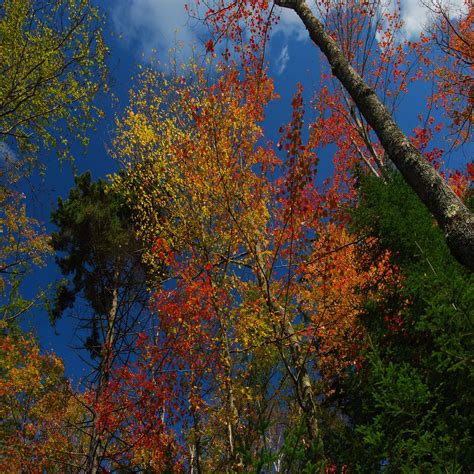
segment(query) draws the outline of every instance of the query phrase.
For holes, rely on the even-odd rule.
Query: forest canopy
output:
[[[440,3],[429,3],[430,21],[419,35],[407,39],[400,6],[381,2],[346,1],[260,0],[189,2],[185,11],[203,38],[187,56],[176,49],[166,65],[146,55],[127,82],[128,96],[103,118],[104,95],[115,91],[107,57],[114,54],[108,16],[90,1],[62,0],[4,1],[0,8],[0,51],[3,73],[0,83],[0,295],[0,471],[63,472],[237,473],[468,472],[474,470],[473,357],[474,260],[473,165],[465,160],[472,132],[472,4],[454,12]],[[274,46],[289,11],[308,41],[298,43],[318,66],[318,76],[309,87],[303,70],[296,86],[288,76],[276,74]],[[35,213],[32,173],[53,173],[46,157],[52,152],[74,162],[74,181],[68,192],[54,199],[47,222]],[[76,150],[98,140],[102,118],[108,139],[103,158],[86,148],[96,161],[112,157],[117,165],[96,178],[92,172],[76,173],[82,159]],[[40,336],[44,324],[63,327],[59,338],[71,338],[79,362],[64,358]],[[47,269],[41,289],[28,292],[43,265]]]

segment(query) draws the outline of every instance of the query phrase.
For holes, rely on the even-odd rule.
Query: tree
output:
[[[271,408],[261,405],[262,422],[258,437],[247,428],[256,421],[252,410],[268,399],[291,419],[302,420],[300,438],[313,470],[323,470],[326,463],[322,442],[318,397],[324,397],[344,369],[356,365],[360,330],[357,320],[360,297],[356,292],[360,280],[374,279],[374,293],[397,280],[385,254],[376,264],[357,265],[357,255],[372,244],[363,235],[350,239],[345,229],[348,217],[347,209],[354,200],[353,181],[337,180],[321,186],[314,181],[318,160],[313,150],[325,134],[316,132],[304,141],[304,107],[301,90],[294,95],[292,120],[282,131],[281,147],[287,156],[280,160],[264,137],[261,125],[266,104],[273,96],[273,82],[263,74],[243,75],[234,65],[222,63],[210,79],[203,69],[190,65],[187,76],[167,77],[150,68],[140,75],[138,88],[131,92],[131,103],[118,123],[115,153],[127,166],[115,182],[115,191],[127,193],[135,187],[132,218],[143,236],[156,235],[151,253],[165,262],[172,280],[163,288],[155,288],[155,337],[147,339],[146,351],[157,356],[155,366],[168,372],[177,407],[178,422],[189,448],[188,465],[196,471],[250,468],[271,430],[262,427],[271,417]],[[251,376],[257,363],[266,366],[271,378],[264,393]],[[278,458],[284,441],[265,453]],[[167,209],[161,219],[156,219],[160,208]],[[289,397],[279,405],[281,393]]]
[[[112,435],[103,424],[98,423],[100,416],[95,407],[106,403],[109,396],[108,386],[112,381],[113,370],[117,367],[127,365],[140,329],[146,328],[148,292],[147,267],[143,264],[141,245],[137,239],[129,217],[129,212],[120,197],[101,180],[93,183],[90,172],[75,178],[76,187],[71,190],[66,200],[59,199],[57,209],[50,215],[58,230],[52,234],[51,245],[58,254],[57,261],[63,274],[68,278],[58,289],[52,309],[53,320],[58,318],[66,310],[73,307],[79,297],[89,306],[80,317],[80,326],[90,332],[84,344],[95,362],[93,374],[93,381],[90,429],[90,448],[87,465],[91,472],[96,472],[106,454],[107,439]]]
[[[454,145],[468,141],[471,135],[473,119],[474,96],[473,81],[470,72],[474,63],[473,51],[474,47],[474,41],[472,32],[474,11],[472,4],[466,2],[467,13],[461,12],[450,12],[440,1],[428,2],[427,7],[431,9],[434,15],[434,20],[429,30],[434,48],[442,51],[443,55],[440,61],[436,64],[433,71],[438,91],[433,96],[433,102],[440,105],[445,109],[450,120],[450,129],[455,138]],[[457,13],[459,18],[453,18],[452,13]]]
[[[0,58],[1,68],[0,91],[0,136],[2,141],[8,141],[21,153],[31,154],[37,152],[40,146],[56,149],[61,157],[70,154],[68,139],[64,131],[64,123],[69,133],[86,143],[85,131],[93,124],[101,111],[92,103],[97,93],[105,87],[106,74],[105,61],[107,50],[101,35],[101,18],[98,10],[89,1],[65,0],[5,0],[0,7]]]
[[[388,157],[396,166],[404,178],[431,212],[443,230],[452,253],[459,261],[472,270],[474,259],[474,217],[464,204],[433,167],[424,159],[423,155],[412,143],[398,126],[387,109],[374,91],[351,65],[351,60],[332,36],[333,32],[320,21],[304,0],[275,0],[274,5],[292,9],[300,18],[313,41],[327,58],[333,74],[340,82],[380,141]],[[214,25],[219,35],[241,37],[242,31],[239,21],[243,20],[248,23],[252,41],[249,47],[243,48],[238,44],[238,51],[248,56],[243,62],[246,67],[260,67],[255,59],[261,63],[261,56],[254,52],[265,45],[273,8],[268,1],[228,2],[221,0],[207,10],[206,19]],[[255,41],[255,35],[260,37],[263,41]]]
[[[0,215],[0,220],[3,230],[0,240],[1,249],[0,256],[0,293],[3,299],[1,320],[14,324],[35,302],[24,300],[20,294],[20,286],[30,271],[32,265],[42,265],[45,257],[50,251],[47,235],[43,233],[41,228],[36,220],[27,217],[23,198],[20,194],[4,190],[3,197],[0,201],[2,208]]]
[[[95,96],[106,87],[106,75],[105,58],[108,52],[101,35],[102,19],[97,9],[87,1],[65,0],[38,1],[34,0],[7,0],[0,5],[0,194],[2,231],[0,257],[1,289],[3,319],[13,323],[44,296],[43,290],[31,301],[25,301],[20,292],[21,283],[34,265],[42,265],[45,256],[50,250],[47,237],[38,221],[29,217],[26,209],[27,199],[18,189],[34,169],[43,169],[44,165],[38,163],[36,155],[40,148],[57,150],[59,157],[70,156],[70,134],[87,144],[86,133],[101,113],[94,103]]]
[[[45,257],[50,253],[49,239],[38,221],[27,216],[25,196],[16,190],[15,186],[23,173],[23,169],[18,169],[18,165],[6,155],[2,157],[4,165],[0,170],[0,225],[1,229],[0,238],[0,296],[2,304],[0,320],[10,326],[17,323],[22,315],[38,302],[36,298],[30,301],[24,299],[21,294],[21,285],[33,267],[43,265]]]
[[[368,459],[361,470],[376,470],[387,460],[395,469],[405,462],[420,469],[429,450],[436,452],[436,443],[424,446],[417,431],[405,445],[389,426],[389,409],[398,392],[402,396],[411,377],[418,383],[405,399],[432,433],[443,431],[432,422],[439,415],[435,409],[427,414],[427,386],[438,392],[436,370],[410,366],[412,361],[390,362],[386,353],[378,364],[369,314],[384,327],[377,335],[382,342],[401,337],[405,313],[415,316],[418,310],[404,292],[405,281],[397,262],[398,245],[386,245],[383,234],[373,233],[370,225],[354,228],[352,208],[361,206],[360,194],[367,170],[378,179],[378,185],[390,194],[393,171],[386,161],[387,143],[375,141],[375,125],[363,115],[367,112],[344,89],[324,87],[315,99],[316,117],[307,124],[301,86],[293,96],[291,121],[281,129],[276,149],[265,138],[262,126],[267,103],[275,96],[261,56],[274,18],[268,1],[217,2],[206,17],[220,35],[231,39],[242,62],[231,59],[229,49],[210,73],[192,64],[183,66],[182,75],[165,76],[152,68],[143,70],[118,127],[114,153],[126,167],[114,181],[115,190],[127,196],[135,225],[149,246],[148,260],[163,259],[171,277],[164,288],[154,288],[155,332],[142,347],[159,371],[148,370],[169,398],[174,392],[175,411],[156,424],[161,432],[180,426],[183,463],[192,472],[251,469],[257,465],[320,472],[357,466],[360,458],[351,450],[352,460],[336,448],[340,439],[347,448],[354,441]],[[363,76],[350,76],[360,86],[397,97],[425,70],[400,66],[408,56],[392,37],[400,27],[397,14],[372,18],[369,5],[341,4],[334,12],[329,2],[321,7],[343,48],[332,52],[343,56],[342,76],[349,57]],[[439,166],[440,151],[428,147],[430,135],[426,128],[415,128],[412,146],[405,137],[408,150],[423,159],[421,168]],[[316,181],[319,148],[336,144],[334,175],[321,184]],[[363,412],[356,432],[352,428],[362,404],[380,415],[380,425],[369,427]],[[373,52],[366,44],[385,20],[390,24]],[[356,392],[340,388],[351,383],[370,386],[370,394],[361,401]],[[466,180],[460,173],[456,188],[460,196],[466,197]],[[388,200],[387,212],[401,212],[401,202]],[[414,58],[421,59],[420,43],[408,45]],[[268,370],[260,379],[251,376],[259,363]],[[274,408],[285,422],[272,430]],[[352,36],[345,39],[341,19],[352,26]],[[397,422],[408,433],[413,425],[397,418]],[[211,39],[206,48],[211,56],[218,50]],[[460,282],[468,273],[455,263]],[[382,370],[370,371],[368,358]],[[374,215],[366,218],[367,224],[379,218]],[[376,444],[385,436],[391,443]],[[383,392],[392,383],[397,390]],[[417,459],[416,447],[425,450]],[[155,406],[149,419],[157,418]],[[278,439],[267,444],[270,434]],[[361,45],[369,51],[359,55]],[[331,36],[328,46],[336,46]],[[409,337],[418,340],[414,330]]]
[[[229,291],[235,286],[232,267],[241,264],[237,255],[242,254],[242,264],[251,269],[256,263],[256,248],[266,221],[264,201],[256,201],[256,207],[247,204],[251,189],[258,194],[263,193],[267,182],[252,170],[252,165],[272,159],[263,149],[256,155],[251,154],[261,132],[255,120],[261,113],[261,105],[254,99],[256,90],[242,86],[233,70],[224,71],[216,84],[207,87],[204,71],[191,68],[191,76],[182,85],[176,77],[167,89],[168,79],[160,84],[160,76],[150,71],[144,72],[142,89],[132,96],[132,103],[119,129],[116,152],[124,159],[130,158],[129,172],[131,176],[142,176],[142,202],[153,202],[147,194],[148,188],[158,192],[166,202],[167,215],[155,234],[160,236],[154,246],[155,255],[166,255],[170,273],[178,279],[176,290],[158,296],[158,310],[161,332],[174,344],[170,346],[179,368],[191,371],[185,377],[183,389],[189,392],[189,402],[184,402],[183,413],[188,412],[192,427],[195,409],[202,419],[210,416],[218,399],[224,404],[225,447],[226,465],[232,465],[236,460],[235,439],[238,422],[235,412],[235,390],[230,374],[234,370],[229,351],[233,343],[229,333],[235,302]],[[271,83],[261,85],[265,97],[271,97]],[[155,171],[154,175],[141,174],[147,162]],[[209,386],[216,397],[203,397]],[[142,219],[140,224],[146,229],[149,221]],[[160,86],[150,94],[146,93],[155,85]]]
[[[37,343],[31,335],[25,335],[8,332],[2,323],[0,339],[0,467],[4,472],[19,471],[77,472],[86,456],[84,434],[80,427],[86,415],[81,395],[74,393],[64,374],[63,362],[53,354],[41,354]]]
[[[469,388],[473,375],[470,362],[474,349],[471,336],[473,295],[472,275],[452,258],[439,229],[433,226],[429,214],[398,175],[392,175],[385,185],[369,177],[362,179],[360,205],[355,211],[354,226],[378,238],[377,252],[391,250],[390,259],[400,272],[400,284],[395,291],[380,293],[377,301],[370,297],[365,299],[361,319],[370,337],[366,350],[360,352],[360,368],[340,380],[332,402],[350,421],[342,429],[345,435],[330,432],[333,459],[340,465],[345,463],[353,470],[365,472],[383,468],[384,472],[449,469],[454,472],[469,471],[473,463],[472,436],[472,399]],[[401,202],[409,204],[402,213],[399,206]]]

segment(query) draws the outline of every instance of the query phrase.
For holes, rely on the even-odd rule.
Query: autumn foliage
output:
[[[279,99],[266,57],[268,43],[280,20],[277,6],[292,2],[259,0],[218,1],[189,4],[188,14],[207,23],[211,36],[203,42],[205,61],[194,59],[165,73],[155,64],[142,68],[130,93],[128,106],[117,116],[111,153],[122,168],[106,182],[92,183],[90,173],[78,178],[68,200],[60,200],[52,220],[60,229],[51,240],[70,284],[55,300],[64,311],[75,304],[76,293],[88,303],[88,348],[95,362],[94,374],[76,391],[66,379],[62,363],[55,355],[42,353],[34,340],[7,321],[0,328],[0,469],[37,472],[319,472],[435,472],[451,460],[455,473],[474,465],[467,408],[472,343],[461,326],[472,324],[472,274],[451,256],[440,228],[391,164],[388,151],[349,92],[337,82],[332,69],[323,69],[318,90],[310,93],[298,82],[291,101],[291,114],[271,140],[266,121],[270,103]],[[442,173],[460,199],[470,199],[469,173],[444,166],[445,149],[454,149],[469,138],[473,102],[469,79],[472,7],[454,23],[443,15],[431,34],[414,41],[404,40],[399,5],[391,8],[381,3],[320,1],[314,11],[353,68],[393,114],[414,85],[431,79],[434,91],[406,139],[427,164]],[[14,235],[23,223],[26,246],[18,246],[18,254],[39,261],[47,246],[23,212],[19,221],[8,206],[3,220]],[[459,390],[459,398],[451,403],[444,376]],[[91,221],[100,239],[83,238]],[[5,244],[1,264],[7,265],[13,251]],[[440,46],[447,54],[439,61],[431,56]],[[443,126],[439,107],[450,122]],[[442,137],[445,127],[457,136]],[[321,177],[322,161],[330,171]]]
[[[0,426],[0,469],[4,472],[13,472],[27,469],[31,472],[41,472],[45,470],[52,472],[61,472],[71,466],[80,466],[84,456],[84,438],[78,426],[84,414],[84,407],[81,395],[75,394],[64,376],[64,368],[62,363],[55,355],[42,355],[36,342],[29,336],[6,335],[1,337],[0,348],[0,369],[2,376],[0,383],[0,415],[2,420]]]

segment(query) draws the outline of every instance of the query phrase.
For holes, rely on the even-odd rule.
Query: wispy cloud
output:
[[[182,44],[181,54],[184,60],[192,54],[193,47],[200,46],[200,40],[196,32],[196,25],[192,24],[184,5],[190,0],[117,0],[109,5],[116,30],[123,35],[124,39],[139,54],[149,55],[153,49],[157,57],[162,60],[166,60],[170,48],[178,47]],[[430,11],[422,2],[439,1],[445,2],[449,12],[456,16],[466,9],[465,0],[401,0],[401,15],[404,22],[404,37],[414,39],[430,21]],[[308,33],[301,21],[293,10],[285,8],[277,8],[277,13],[281,19],[275,28],[275,32],[284,36],[286,40],[309,41]],[[283,48],[279,54],[277,71],[280,75],[284,70],[288,61],[288,48]],[[314,6],[314,1],[308,0],[308,4]]]
[[[111,6],[112,16],[116,30],[123,35],[123,40],[137,48],[137,53],[149,55],[153,49],[159,59],[167,59],[170,48],[181,48],[181,54],[186,56],[190,54],[197,39],[189,24],[189,17],[185,9],[185,4],[190,0],[118,0]]]
[[[286,68],[290,58],[288,50],[288,45],[285,45],[282,49],[275,63],[276,65],[277,72],[279,75],[283,73],[284,72]]]
[[[4,142],[0,142],[0,162],[12,162],[16,161],[17,158],[15,153],[14,152],[8,144]]]
[[[308,35],[307,31],[301,21],[301,20],[293,10],[288,8],[278,8],[277,13],[280,18],[279,22],[275,28],[275,32],[280,33],[287,37],[290,37],[299,41],[303,41],[308,40]]]
[[[412,39],[417,37],[421,33],[423,29],[431,23],[433,19],[432,11],[429,7],[430,3],[440,5],[447,11],[452,18],[458,18],[462,13],[467,11],[467,3],[463,0],[401,0],[401,14],[404,25],[404,32],[407,37]]]
[[[402,0],[401,5],[401,16],[404,24],[403,31],[404,34],[407,38],[412,39],[420,35],[421,31],[427,26],[430,20],[429,10],[417,0]]]
[[[190,0],[117,0],[108,6],[116,31],[122,35],[124,40],[129,47],[134,49],[136,53],[148,55],[152,50],[156,50],[156,54],[160,60],[167,58],[169,49],[181,45],[183,49],[184,56],[188,56],[194,46],[200,46],[200,40],[196,33],[197,24],[193,23],[185,9],[185,5]],[[307,32],[296,14],[291,9],[278,9],[281,20],[276,27],[277,32],[296,39],[302,41],[307,39]]]
[[[401,0],[401,18],[404,23],[403,32],[404,36],[410,39],[415,39],[432,20],[432,11],[427,7],[430,3],[442,4],[443,8],[454,18],[459,17],[462,13],[467,11],[467,2],[464,0]],[[291,9],[285,8],[279,8],[277,11],[281,19],[275,31],[298,41],[308,40],[308,33],[298,16]],[[317,16],[317,10],[314,2],[308,0],[308,5],[313,7],[313,10]],[[391,0],[393,6],[396,0]]]

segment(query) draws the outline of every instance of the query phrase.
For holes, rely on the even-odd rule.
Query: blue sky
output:
[[[77,168],[80,173],[90,169],[94,178],[103,177],[117,170],[118,166],[106,152],[114,132],[113,117],[127,105],[128,92],[139,63],[146,63],[152,49],[156,49],[156,54],[165,64],[169,49],[181,42],[183,58],[189,55],[192,47],[202,48],[208,37],[196,22],[189,19],[184,8],[185,0],[123,0],[109,1],[95,2],[103,8],[107,21],[105,33],[111,52],[109,63],[113,79],[112,91],[117,100],[113,102],[109,96],[101,99],[107,116],[99,125],[97,131],[90,133],[90,145],[84,154],[79,147],[74,150]],[[302,82],[309,97],[320,83],[319,72],[320,55],[310,43],[300,21],[293,12],[284,9],[281,13],[282,20],[274,33],[267,56],[270,62],[270,73],[274,77],[277,91],[281,96],[281,100],[270,105],[265,128],[270,138],[277,139],[278,128],[289,120],[290,102],[297,82]],[[65,359],[67,372],[76,379],[87,373],[76,352],[69,347],[76,342],[71,318],[63,318],[57,325],[56,330],[59,335],[51,328],[44,313],[38,311],[25,323],[36,328],[42,348],[53,350]],[[49,223],[49,215],[59,196],[65,197],[73,185],[73,174],[69,165],[58,166],[53,152],[41,157],[48,162],[48,170],[41,183],[40,189],[29,203],[30,210],[45,223]],[[416,37],[428,16],[427,10],[415,0],[402,0],[402,15],[407,25],[404,32],[407,37]],[[60,276],[52,259],[45,269],[36,272],[28,282],[27,291],[32,294]],[[403,121],[400,125],[410,128],[416,124],[415,106],[422,102],[423,90],[418,90],[398,115]],[[328,158],[324,165],[329,170],[330,156]],[[463,4],[461,0],[456,0],[457,5]]]

